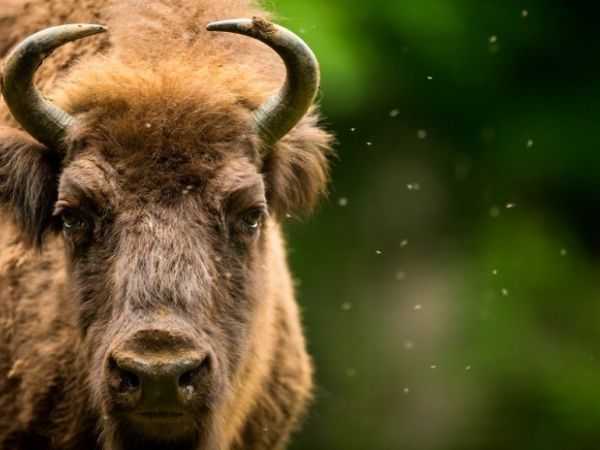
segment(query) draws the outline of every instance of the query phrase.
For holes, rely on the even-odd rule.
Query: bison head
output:
[[[198,66],[183,59],[135,65],[107,55],[75,71],[51,103],[40,94],[31,81],[43,58],[63,43],[105,31],[103,26],[73,25],[50,28],[27,39],[9,56],[2,76],[4,96],[14,116],[35,140],[14,129],[0,128],[0,200],[27,239],[38,246],[53,232],[61,237],[67,255],[65,295],[80,338],[78,346],[87,376],[86,389],[107,449],[159,448],[169,441],[171,448],[221,448],[230,444],[235,429],[248,420],[271,373],[277,346],[288,346],[298,359],[305,359],[301,342],[293,346],[276,331],[297,326],[285,316],[296,312],[292,303],[279,300],[292,296],[277,219],[307,209],[325,187],[329,136],[316,126],[315,114],[308,113],[318,88],[318,69],[313,55],[301,40],[283,28],[255,19],[210,24],[209,29],[246,34],[267,43],[283,58],[288,74],[283,88],[263,104],[261,84],[243,70],[215,57]],[[305,361],[289,368],[295,376],[308,377]]]

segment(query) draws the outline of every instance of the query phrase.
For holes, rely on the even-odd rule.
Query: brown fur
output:
[[[112,2],[108,0],[0,0],[0,55],[23,38],[42,28],[62,23],[87,22],[108,24],[111,36],[94,37],[61,48],[40,68],[38,85],[57,103],[79,119],[68,135],[68,162],[18,130],[5,106],[0,104],[0,449],[120,450],[158,446],[144,437],[124,437],[105,387],[106,356],[111,349],[139,327],[161,324],[187,333],[215,353],[214,386],[201,400],[210,412],[200,421],[203,429],[195,440],[160,443],[161,447],[181,450],[268,449],[284,447],[311,395],[311,374],[278,222],[286,214],[297,216],[310,211],[327,185],[330,136],[319,128],[314,110],[260,161],[250,113],[282,82],[281,64],[269,49],[245,37],[205,33],[204,24],[217,19],[266,15],[249,0],[164,0]],[[62,232],[54,213],[74,209],[88,220],[88,231]],[[253,234],[243,227],[244,213],[265,201],[269,211],[260,231]]]

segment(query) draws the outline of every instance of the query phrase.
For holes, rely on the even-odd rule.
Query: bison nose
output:
[[[173,348],[169,351],[162,351],[154,347],[142,352],[138,349],[125,347],[112,352],[108,358],[107,381],[115,404],[121,411],[134,410],[140,413],[177,413],[203,400],[213,380],[213,363],[210,353],[194,349]]]
[[[204,388],[211,371],[210,355],[189,355],[182,357],[169,359],[153,358],[152,354],[145,357],[119,352],[112,354],[109,359],[108,368],[109,385],[113,393],[119,400],[123,409],[136,409],[150,412],[155,411],[176,412],[186,407]]]
[[[202,371],[209,371],[210,367],[209,357],[189,357],[168,361],[160,361],[146,360],[123,355],[114,355],[109,362],[110,369],[116,377],[120,390],[124,391],[141,390],[147,396],[154,399],[164,401],[167,394],[176,388],[188,391],[194,391],[194,381]]]

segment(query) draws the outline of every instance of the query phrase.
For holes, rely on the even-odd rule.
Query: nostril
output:
[[[212,368],[212,363],[209,356],[206,356],[201,362],[200,364],[181,374],[179,378],[178,383],[179,387],[184,389],[194,385],[196,383],[204,376],[210,372]]]
[[[180,388],[186,388],[187,386],[191,386],[193,383],[192,375],[192,371],[190,371],[183,373],[180,377],[178,383]]]
[[[130,371],[123,369],[115,359],[112,356],[109,360],[109,365],[110,375],[113,387],[122,392],[134,391],[140,388],[140,380],[137,375]]]
[[[121,369],[120,370],[120,375],[122,380],[121,384],[122,390],[135,390],[139,388],[140,384],[139,377],[131,372]]]

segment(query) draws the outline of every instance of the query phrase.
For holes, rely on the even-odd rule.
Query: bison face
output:
[[[98,94],[80,107],[78,126],[68,134],[68,159],[62,159],[18,131],[0,128],[0,204],[33,246],[59,239],[65,244],[67,283],[63,293],[72,307],[65,311],[79,330],[80,342],[73,342],[87,374],[89,405],[99,420],[99,430],[106,450],[160,449],[167,440],[174,449],[226,449],[250,415],[272,369],[271,358],[280,343],[275,339],[278,316],[289,313],[281,306],[281,298],[292,295],[279,228],[281,218],[302,213],[323,188],[327,165],[322,149],[329,137],[315,128],[313,116],[306,119],[271,154],[260,160],[258,138],[253,134],[250,111],[243,105],[231,101],[214,104],[212,92],[180,93],[187,103],[169,99],[170,108],[162,108],[166,93],[157,86],[126,78],[98,90],[110,96],[97,103]],[[86,77],[86,81],[97,87],[100,80]]]
[[[72,159],[61,175],[54,215],[60,221],[68,256],[69,287],[82,336],[89,353],[91,395],[102,419],[102,429],[117,448],[148,448],[153,443],[176,442],[189,443],[191,448],[218,439],[220,425],[215,419],[226,405],[226,397],[235,394],[236,377],[259,350],[253,338],[261,328],[269,328],[270,280],[266,270],[276,271],[281,262],[273,259],[271,231],[277,227],[269,218],[264,181],[253,161],[256,150],[252,138],[238,132],[233,139],[211,134],[164,137],[176,128],[177,114],[171,109],[158,121],[131,123],[96,119],[78,132],[85,136],[85,143],[72,142]],[[236,114],[228,114],[229,124],[236,123]],[[243,114],[238,125],[243,128]]]

